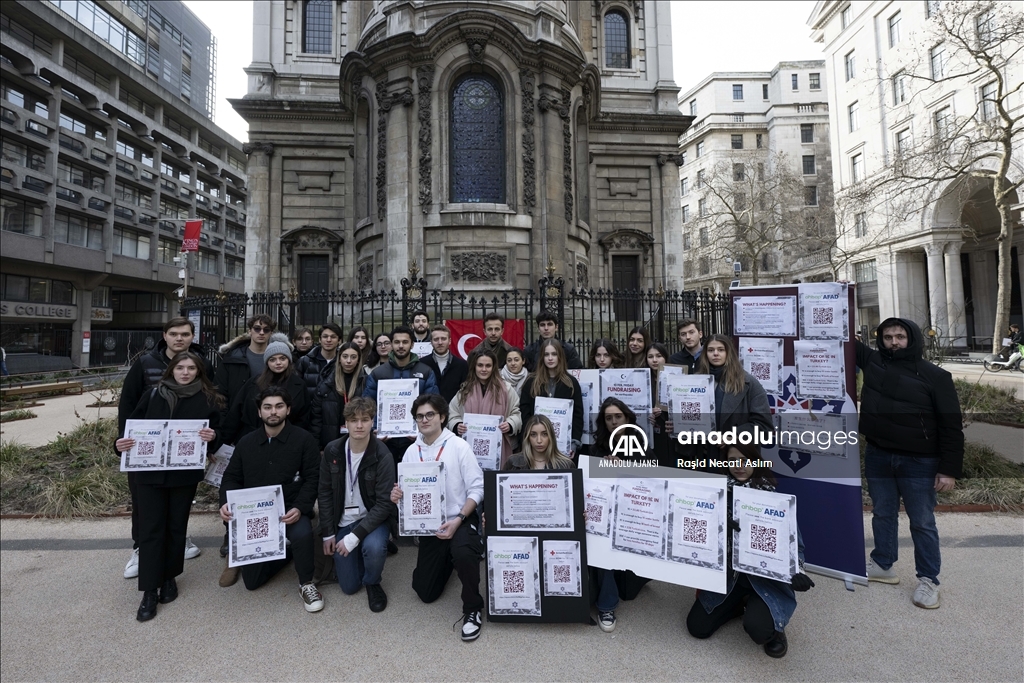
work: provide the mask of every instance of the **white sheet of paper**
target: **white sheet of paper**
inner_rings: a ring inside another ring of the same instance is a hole
[[[204,481],[209,484],[216,487],[220,487],[223,474],[227,467],[233,454],[234,446],[224,444],[217,451],[209,456],[209,466],[204,477]]]
[[[281,519],[285,513],[282,486],[266,486],[226,491],[227,504],[233,519],[228,523],[229,539],[228,565],[234,567],[286,558],[286,525]]]
[[[206,469],[207,444],[200,437],[198,431],[209,426],[209,420],[170,420],[167,424],[167,439],[166,443],[167,453],[167,467],[171,469]]]
[[[510,536],[505,537],[487,536],[487,559],[489,606],[489,615],[541,616],[541,600],[538,538]]]
[[[544,570],[544,596],[582,597],[581,560],[580,545],[579,541],[564,541],[548,540],[543,542],[542,547]]]
[[[166,452],[164,446],[166,435],[165,428],[168,421],[162,420],[126,420],[124,438],[135,439],[135,444],[130,451],[121,453],[121,460],[120,471],[124,472],[133,471],[158,470],[165,469],[166,459]]]
[[[842,341],[816,341],[796,340],[794,344],[794,361],[797,384],[797,395],[801,398],[842,399],[846,396],[846,382],[845,360]]]
[[[619,479],[616,485],[612,526],[612,549],[660,559],[665,559],[666,541],[667,481],[663,479]]]
[[[659,374],[658,390],[659,394],[658,399],[658,404],[667,409],[669,401],[669,393],[668,388],[671,378],[687,375],[686,370],[683,366],[665,366]]]
[[[740,532],[732,532],[732,568],[742,572],[790,583],[792,575],[798,572],[798,558],[795,496],[735,486],[733,490],[733,517],[740,523]]]
[[[666,378],[669,414],[676,434],[682,431],[708,433],[716,428],[715,409],[715,388],[713,375],[673,375]]]
[[[783,391],[782,385],[783,349],[783,339],[777,338],[740,337],[738,347],[738,355],[744,370],[756,378],[767,392],[781,395]]]
[[[502,436],[499,426],[504,419],[502,416],[470,413],[464,413],[463,422],[467,428],[466,434],[462,437],[470,446],[482,470],[496,470],[500,468]]]
[[[579,383],[581,388],[584,419],[584,424],[581,442],[585,444],[593,444],[597,426],[597,410],[600,403],[598,397],[600,382],[600,375],[598,370],[588,369],[577,369],[568,371]]]
[[[426,536],[436,534],[441,525],[447,521],[445,509],[445,495],[446,473],[443,461],[409,462],[398,463],[398,480],[404,496],[399,503],[399,534],[403,536]]]
[[[535,400],[535,414],[547,416],[552,423],[555,433],[558,450],[563,454],[568,456],[571,446],[571,436],[573,407],[573,399],[538,397]]]
[[[415,421],[411,413],[412,404],[419,394],[419,379],[398,379],[396,380],[382,380],[378,382],[377,389],[378,416],[377,423],[377,435],[382,436],[415,438],[418,432]]]
[[[525,473],[498,473],[497,478],[497,530],[502,531],[512,531],[545,530],[570,532],[574,530],[573,504],[572,500],[573,486],[570,472],[554,472],[533,474]]]
[[[817,412],[812,414],[806,410],[790,410],[776,413],[779,425],[779,448],[817,455],[847,458],[849,445],[848,435],[854,428],[856,415]]]
[[[795,337],[797,333],[797,297],[792,295],[781,295],[777,296],[737,296],[733,297],[734,311],[733,334],[741,336]]]
[[[667,559],[685,564],[719,570],[725,570],[725,533],[727,518],[725,490],[701,486],[688,480],[678,480],[669,482],[669,526]]]
[[[801,339],[834,340],[849,340],[848,315],[849,298],[846,283],[826,282],[828,283],[802,283],[798,285],[798,294],[800,311],[799,326]]]
[[[422,360],[431,356],[433,352],[432,344],[428,341],[422,342],[414,342],[412,348],[412,353],[415,354]]]
[[[653,426],[649,419],[653,406],[652,402],[650,370],[646,368],[627,368],[600,370],[601,387],[599,405],[607,398],[612,397],[620,399],[637,414],[637,426],[643,428],[648,438],[648,448],[653,447],[654,441]]]
[[[585,506],[584,515],[587,533],[603,537],[610,537],[611,512],[614,499],[614,480],[585,479],[584,502]]]

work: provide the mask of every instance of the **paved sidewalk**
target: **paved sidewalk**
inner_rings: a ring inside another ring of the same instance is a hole
[[[982,364],[965,364],[953,362],[945,362],[940,367],[950,372],[954,379],[963,379],[970,382],[980,381],[1015,393],[1018,400],[1024,400],[1024,373],[1015,370],[1013,371],[1005,370],[998,372],[987,371]]]
[[[223,590],[216,583],[223,563],[217,553],[222,526],[214,515],[194,515],[190,531],[205,551],[179,576],[180,597],[143,625],[133,619],[140,598],[135,582],[120,578],[130,545],[128,519],[72,521],[5,520],[0,527],[0,677],[3,681],[124,680],[591,680],[1024,681],[1021,635],[1024,630],[1024,517],[1005,514],[941,514],[938,521],[943,540],[943,607],[926,612],[909,602],[915,583],[907,520],[901,530],[900,586],[872,585],[849,593],[840,582],[815,576],[817,587],[799,597],[800,604],[788,630],[790,653],[782,660],[768,659],[734,620],[708,641],[698,641],[685,634],[684,618],[693,601],[693,589],[657,582],[649,583],[635,601],[620,604],[616,632],[607,635],[594,626],[485,624],[479,641],[463,645],[451,625],[461,617],[456,577],[436,604],[422,605],[409,586],[416,549],[407,545],[387,563],[383,584],[390,601],[385,613],[370,614],[364,592],[345,597],[336,586],[323,586],[326,610],[312,616],[303,610],[293,571],[289,566],[268,585],[249,594],[240,583]]]
[[[38,416],[35,418],[5,423],[0,428],[0,439],[4,442],[15,441],[30,447],[42,446],[54,440],[58,432],[67,433],[79,426],[83,421],[74,414],[92,422],[99,417],[117,416],[117,406],[104,408],[87,408],[88,405],[96,402],[98,396],[106,397],[106,393],[96,389],[95,393],[87,391],[80,395],[75,395],[36,399],[44,405],[27,408]]]

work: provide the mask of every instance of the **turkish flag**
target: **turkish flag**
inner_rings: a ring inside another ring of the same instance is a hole
[[[451,351],[464,360],[468,358],[469,353],[483,340],[483,320],[445,320],[444,323],[451,332]],[[508,319],[504,321],[503,338],[509,344],[520,349],[524,347],[525,333],[525,319]]]
[[[193,251],[198,252],[201,232],[203,220],[189,220],[185,222],[184,237],[181,251],[186,252]]]

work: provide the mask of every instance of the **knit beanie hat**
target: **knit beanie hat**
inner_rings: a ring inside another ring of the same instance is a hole
[[[275,355],[280,354],[286,355],[290,360],[292,357],[293,346],[288,342],[287,336],[281,332],[275,332],[271,337],[269,342],[264,352],[263,357],[265,362]]]

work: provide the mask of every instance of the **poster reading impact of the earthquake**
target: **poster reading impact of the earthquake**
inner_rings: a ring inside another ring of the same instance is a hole
[[[725,569],[725,533],[727,517],[725,489],[705,487],[685,481],[671,481],[669,485],[669,524],[667,560],[718,570]]]
[[[614,499],[614,510],[612,528],[612,549],[665,560],[665,527],[667,488],[667,481],[663,479],[620,479],[617,483]]]
[[[548,540],[543,542],[542,546],[544,573],[544,596],[582,597],[582,587],[580,541],[564,541]]]
[[[792,575],[798,572],[798,549],[795,496],[737,486],[733,490],[733,517],[739,524],[740,530],[732,532],[732,565],[735,570],[772,579],[790,584]]]
[[[742,336],[780,337],[795,337],[797,333],[797,297],[790,295],[781,295],[777,296],[737,296],[733,297],[734,307],[734,318],[733,333]]]
[[[581,440],[582,444],[593,444],[597,426],[597,408],[600,403],[598,396],[600,385],[599,370],[585,370],[573,369],[568,371],[578,382],[581,388],[584,422]]]
[[[738,355],[744,370],[756,378],[767,393],[782,394],[783,390],[782,382],[783,354],[783,338],[768,338],[740,337],[738,345]]]
[[[487,536],[487,558],[489,615],[518,616],[541,616],[541,597],[538,537],[500,536]]]
[[[417,433],[416,424],[411,412],[411,406],[419,394],[419,380],[415,379],[380,380],[377,385],[377,393],[378,415],[376,430],[377,436],[400,437],[416,437]]]
[[[837,340],[849,340],[848,317],[848,296],[846,283],[803,283],[798,286],[799,306],[799,326],[801,339]]]
[[[797,387],[797,394],[800,398],[843,399],[846,394],[846,385],[845,358],[843,352],[843,341],[817,341],[799,340],[794,342],[794,362]]]

